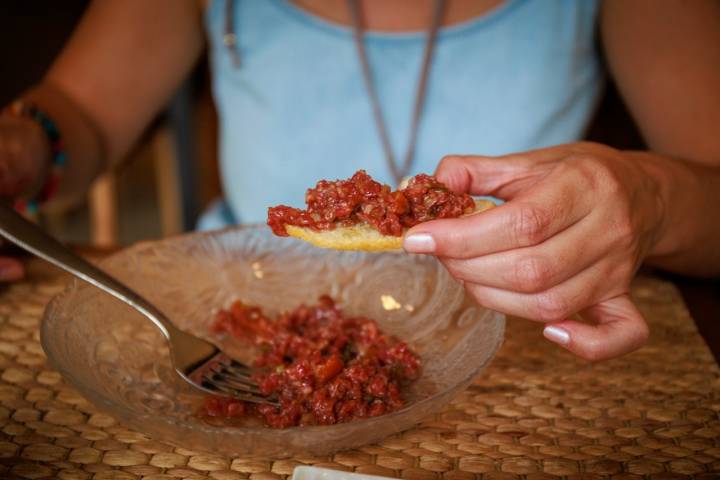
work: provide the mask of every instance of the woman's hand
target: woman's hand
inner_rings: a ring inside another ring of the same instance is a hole
[[[33,195],[41,186],[49,161],[49,147],[47,138],[41,128],[33,121],[26,118],[7,115],[0,115],[0,198],[10,200],[22,195]],[[25,273],[24,267],[20,261],[12,257],[0,254],[0,282],[10,282],[22,279]],[[0,239],[0,248],[3,243]]]
[[[47,138],[42,130],[33,120],[23,117],[8,115],[0,115],[0,197],[12,199],[22,195],[32,195],[41,185],[49,164],[49,144]]]
[[[435,175],[453,190],[478,195],[491,195],[507,200],[502,206],[460,219],[439,220],[418,225],[409,231],[403,246],[409,252],[435,254],[480,304],[499,311],[546,323],[545,336],[583,358],[597,360],[618,356],[640,347],[648,337],[648,327],[628,296],[630,281],[659,234],[663,213],[658,185],[642,166],[644,154],[623,152],[599,144],[576,143],[500,157],[452,156],[443,159]],[[578,312],[591,324],[570,319]]]

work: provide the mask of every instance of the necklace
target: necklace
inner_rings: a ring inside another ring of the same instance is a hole
[[[427,83],[437,34],[444,10],[445,0],[435,0],[431,22],[428,28],[422,64],[418,82],[414,105],[411,119],[410,136],[402,164],[398,165],[393,152],[370,67],[364,42],[364,29],[361,19],[361,14],[358,0],[347,0],[353,26],[353,36],[361,66],[366,92],[371,104],[374,121],[379,134],[388,167],[397,185],[409,174],[414,159],[417,140],[417,135],[427,90]]]

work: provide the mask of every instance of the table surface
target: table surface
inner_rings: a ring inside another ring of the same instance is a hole
[[[648,346],[628,356],[594,365],[581,361],[543,339],[539,325],[509,318],[505,344],[482,376],[443,411],[414,428],[370,446],[325,457],[305,457],[286,460],[231,458],[174,447],[123,426],[91,405],[49,367],[39,342],[38,329],[45,303],[63,288],[69,277],[39,262],[32,262],[28,281],[0,290],[0,478],[123,479],[196,478],[278,480],[292,473],[294,466],[304,464],[401,478],[446,480],[580,478],[720,478],[720,371],[673,284],[651,277],[638,277],[633,286],[633,295],[653,330]]]

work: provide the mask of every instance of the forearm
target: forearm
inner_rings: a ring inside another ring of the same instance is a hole
[[[716,129],[720,122],[720,21],[720,3],[712,0],[680,1],[624,0],[603,0],[600,21],[603,45],[609,69],[647,144],[654,153],[628,153],[630,159],[637,158],[660,188],[664,212],[662,224],[657,233],[655,245],[647,259],[649,263],[680,273],[696,275],[720,275],[720,222],[713,221],[720,206],[720,145]]]
[[[151,2],[140,0],[99,0],[92,2],[73,35],[40,84],[25,95],[53,119],[61,132],[69,161],[61,175],[60,190],[57,200],[83,196],[91,183],[100,173],[118,163],[134,144],[147,126],[167,102],[196,62],[202,50],[204,42],[200,10],[194,0],[155,0]]]
[[[720,207],[720,167],[707,166],[655,154],[632,152],[644,169],[657,185],[662,218],[653,247],[645,260],[648,264],[681,274],[701,276],[713,276],[720,275],[720,222],[714,220]]]

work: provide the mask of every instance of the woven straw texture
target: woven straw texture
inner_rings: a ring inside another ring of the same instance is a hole
[[[320,458],[298,458],[283,461],[231,458],[174,447],[127,428],[95,409],[50,369],[39,343],[38,328],[44,306],[51,296],[61,290],[68,277],[38,263],[31,264],[30,280],[0,291],[0,478],[119,479],[157,479],[192,478],[279,480],[290,474],[296,465],[305,464],[364,473],[419,480],[541,479],[552,478],[627,479],[720,478],[720,372],[673,286],[653,278],[640,278],[634,284],[633,295],[651,325],[652,337],[647,347],[623,358],[596,365],[584,363],[542,339],[539,326],[526,321],[509,319],[506,342],[484,375],[446,409],[414,429],[386,439],[383,443]]]

